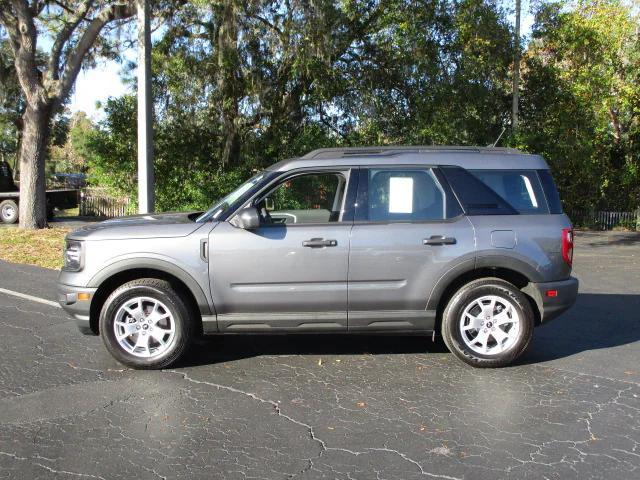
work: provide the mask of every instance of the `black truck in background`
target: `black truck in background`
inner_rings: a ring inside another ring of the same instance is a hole
[[[19,189],[13,179],[13,173],[8,163],[0,160],[0,222],[7,224],[12,224],[17,222],[19,217],[19,204],[20,198]],[[47,212],[48,219],[52,218],[55,208],[63,209],[78,207],[79,190],[75,189],[46,190]]]

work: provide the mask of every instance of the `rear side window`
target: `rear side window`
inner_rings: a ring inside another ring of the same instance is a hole
[[[450,216],[451,210],[448,206],[446,193],[431,168],[417,169],[382,168],[363,170],[360,174],[358,206],[356,216],[356,221],[385,222],[413,222],[442,220]]]
[[[551,174],[548,170],[538,170],[538,174],[548,203],[549,210],[551,214],[561,214],[563,211],[561,200]]]
[[[533,170],[510,170],[470,170],[470,172],[478,178],[506,201],[521,214],[545,214],[549,212],[537,171]]]
[[[513,215],[519,213],[500,196],[478,178],[466,170],[460,167],[440,167],[440,171],[442,172],[453,189],[464,209],[467,215]]]

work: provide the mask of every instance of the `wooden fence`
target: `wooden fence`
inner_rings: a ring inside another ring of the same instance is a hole
[[[92,216],[109,218],[135,214],[135,205],[131,202],[129,198],[124,197],[120,198],[111,196],[104,191],[97,189],[83,189],[80,193],[79,216]]]
[[[640,209],[635,211],[625,212],[586,210],[575,210],[566,212],[572,222],[575,226],[584,227],[600,230],[611,230],[616,227],[622,227],[634,230],[640,230]]]

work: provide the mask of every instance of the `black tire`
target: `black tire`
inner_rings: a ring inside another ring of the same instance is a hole
[[[0,222],[7,224],[13,224],[18,221],[19,211],[18,203],[13,200],[5,200],[0,203]]]
[[[104,304],[100,315],[99,324],[100,334],[107,349],[119,362],[136,369],[159,369],[164,368],[176,362],[185,352],[193,340],[195,330],[194,325],[195,321],[191,314],[189,309],[181,297],[172,287],[168,281],[151,278],[143,278],[126,283],[116,289],[107,299]],[[175,331],[173,339],[165,351],[156,356],[144,357],[137,356],[129,352],[118,342],[114,329],[114,323],[119,310],[127,302],[137,297],[145,297],[162,302],[173,318],[175,326]]]
[[[460,288],[452,297],[444,310],[441,329],[443,338],[450,351],[457,357],[464,362],[475,367],[484,368],[502,367],[511,363],[525,351],[531,341],[534,325],[534,314],[530,304],[525,295],[512,284],[497,278],[486,278],[473,281]],[[509,347],[500,353],[486,355],[475,351],[464,342],[460,321],[466,307],[476,300],[489,295],[493,295],[509,301],[517,313],[520,319],[520,329]]]

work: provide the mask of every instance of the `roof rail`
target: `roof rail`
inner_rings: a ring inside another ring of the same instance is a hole
[[[517,149],[498,147],[451,146],[392,146],[376,147],[371,147],[321,148],[312,151],[299,158],[305,159],[342,158],[352,156],[389,156],[410,153],[463,152],[476,153],[515,154],[521,153]]]

